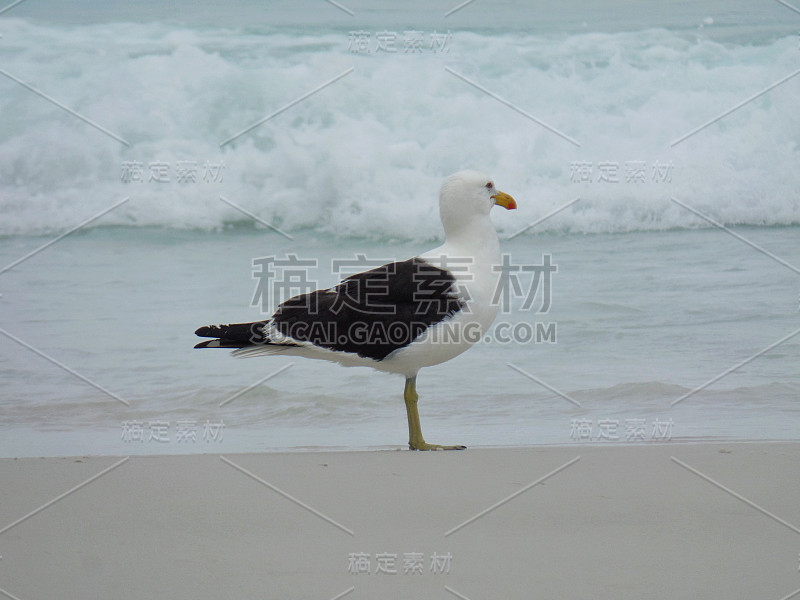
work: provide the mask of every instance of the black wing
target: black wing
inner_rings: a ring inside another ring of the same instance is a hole
[[[348,352],[381,361],[392,352],[409,344],[430,326],[450,317],[461,309],[462,303],[456,294],[455,279],[451,272],[436,267],[417,257],[405,261],[389,263],[371,270],[348,277],[331,290],[321,290],[293,297],[280,305],[271,321],[279,332],[296,340],[308,342],[332,350]]]

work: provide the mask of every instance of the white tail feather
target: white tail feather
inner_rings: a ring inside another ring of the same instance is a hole
[[[295,346],[281,345],[260,345],[256,346],[249,346],[234,350],[231,354],[237,358],[246,358],[262,356],[267,356],[279,354],[296,347]]]

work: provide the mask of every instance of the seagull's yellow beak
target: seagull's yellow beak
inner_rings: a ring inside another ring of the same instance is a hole
[[[503,192],[498,190],[496,194],[490,197],[495,200],[495,204],[503,207],[509,210],[517,208],[517,204],[513,197]]]

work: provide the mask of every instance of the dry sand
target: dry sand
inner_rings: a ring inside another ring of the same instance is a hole
[[[316,452],[253,455],[0,459],[0,593],[19,600],[107,598],[356,599],[621,599],[666,598],[775,599],[800,598],[800,443],[725,443],[477,449],[458,452],[419,453],[406,451]]]

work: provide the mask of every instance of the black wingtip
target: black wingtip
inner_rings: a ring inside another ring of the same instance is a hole
[[[219,337],[218,333],[221,329],[217,326],[204,326],[199,328],[195,331],[195,335],[202,337]]]

